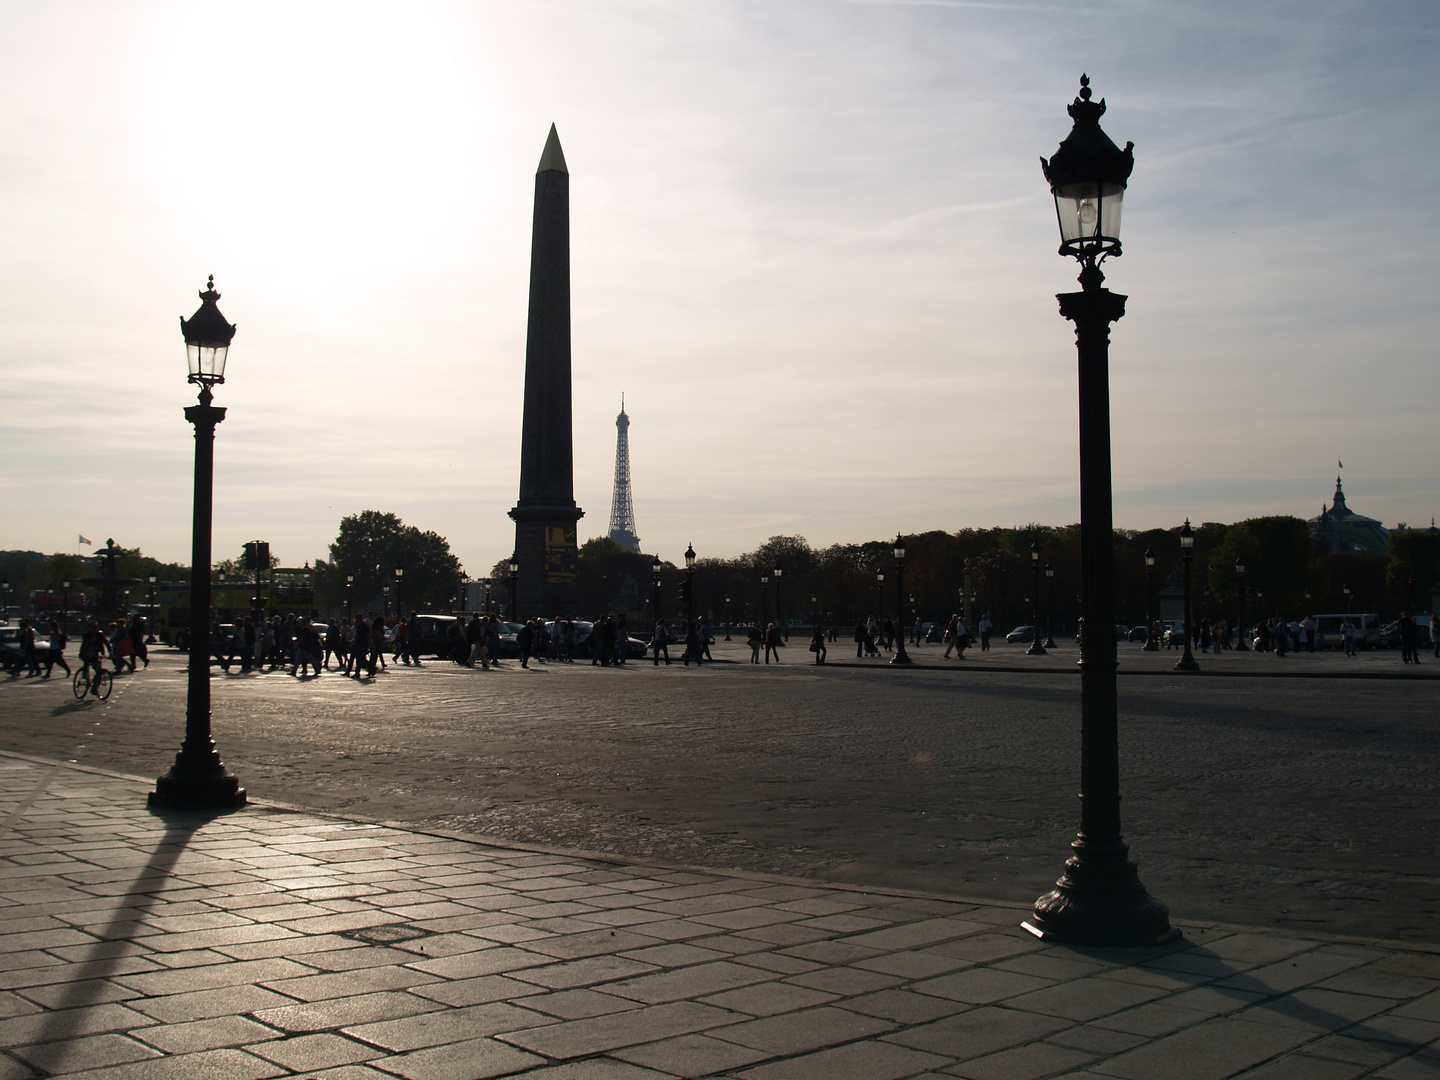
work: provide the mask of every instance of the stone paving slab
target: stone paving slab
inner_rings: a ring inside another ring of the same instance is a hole
[[[1157,949],[1081,949],[1043,944],[1019,928],[1025,911],[998,903],[669,865],[581,852],[509,846],[255,804],[231,815],[154,814],[145,808],[146,784],[89,769],[0,753],[0,1080],[64,1076],[95,1080],[304,1077],[329,1080],[469,1080],[503,1076],[579,1080],[727,1077],[755,1080],[904,1080],[908,1077],[1031,1080],[1049,1077],[1304,1080],[1440,1077],[1440,948],[1182,922],[1185,940]]]

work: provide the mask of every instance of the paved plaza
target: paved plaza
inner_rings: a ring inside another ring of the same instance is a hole
[[[1019,907],[894,890],[850,888],[779,876],[697,870],[632,859],[504,846],[260,805],[224,817],[150,813],[142,781],[61,764],[0,754],[0,1078],[71,1076],[97,1080],[239,1080],[299,1076],[343,1080],[463,1080],[512,1075],[588,1080],[723,1076],[761,1080],[883,1080],[902,1077],[1039,1078],[1412,1078],[1440,1076],[1440,949],[1235,928],[1181,919],[1185,941],[1153,950],[1101,950],[1046,946],[1018,928]]]
[[[582,664],[482,672],[436,663],[364,679],[215,676],[215,738],[254,802],[231,816],[157,815],[144,808],[150,778],[167,768],[184,727],[184,656],[157,649],[149,669],[119,678],[109,702],[77,702],[61,679],[0,681],[0,1079],[81,1075],[100,1080],[322,1076],[337,1080],[469,1080],[506,1074],[601,1080],[704,1076],[831,1080],[914,1077],[1329,1078],[1440,1076],[1440,943],[1435,865],[1438,665],[1403,670],[1394,655],[1199,658],[1217,671],[1186,678],[1168,670],[1175,657],[1122,649],[1120,689],[1126,828],[1150,890],[1168,903],[1185,940],[1156,950],[1093,950],[1042,944],[1018,927],[1029,904],[1058,874],[1077,819],[1078,697],[1074,646],[1037,659],[1014,646],[946,665],[935,646],[917,649],[918,671],[867,663],[816,670],[795,641],[781,666],[752,665],[741,643],[716,645],[717,665],[609,670]]]

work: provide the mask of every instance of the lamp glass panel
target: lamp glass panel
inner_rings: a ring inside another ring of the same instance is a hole
[[[1063,242],[1102,237],[1119,240],[1124,187],[1122,185],[1106,182],[1085,181],[1057,188],[1054,193],[1058,219]]]
[[[228,344],[209,342],[187,342],[186,347],[189,374],[192,380],[223,381],[225,367],[228,351]]]

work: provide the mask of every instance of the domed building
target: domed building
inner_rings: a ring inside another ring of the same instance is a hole
[[[1337,482],[1332,506],[1323,507],[1319,516],[1309,519],[1309,527],[1313,538],[1331,553],[1348,553],[1388,556],[1390,531],[1377,520],[1353,512],[1347,507],[1341,484],[1341,478],[1337,476]]]

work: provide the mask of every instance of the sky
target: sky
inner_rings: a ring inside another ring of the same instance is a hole
[[[194,450],[180,326],[210,273],[237,332],[217,402],[214,557],[264,538],[286,566],[326,557],[343,516],[375,508],[442,535],[474,577],[513,548],[534,172],[553,122],[570,169],[575,483],[580,540],[608,531],[619,399],[626,394],[636,525],[644,550],[676,562],[689,542],[703,558],[737,556],[776,534],[804,535],[815,547],[931,530],[1079,520],[1074,334],[1054,295],[1077,288],[1039,164],[1071,129],[1065,110],[1086,71],[1114,141],[1136,143],[1119,258],[1106,263],[1107,286],[1130,297],[1110,347],[1115,525],[1140,529],[1275,514],[1315,515],[1332,494],[1339,460],[1351,508],[1393,526],[1439,515],[1440,289],[1440,98],[1433,92],[1440,9],[1432,0],[1175,4],[1156,0],[993,2],[586,0],[543,2],[0,2],[0,549],[76,551],[78,535],[189,563]]]

